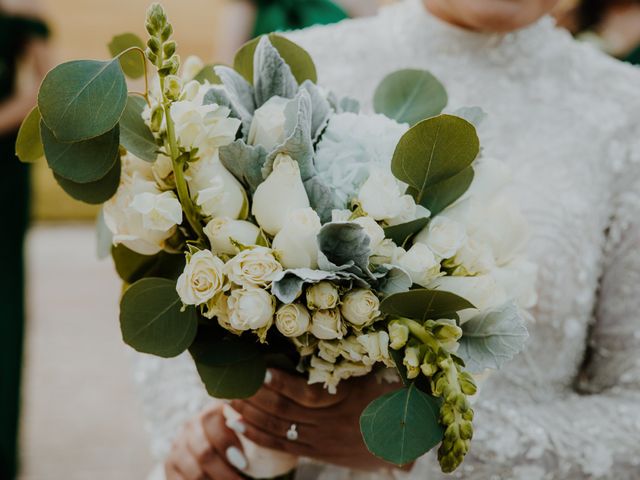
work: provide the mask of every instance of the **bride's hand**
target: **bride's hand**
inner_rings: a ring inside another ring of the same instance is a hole
[[[245,436],[259,445],[269,448],[338,465],[361,470],[378,470],[382,468],[391,468],[389,464],[378,459],[369,453],[362,439],[359,426],[359,417],[366,406],[377,397],[398,388],[398,384],[378,383],[372,375],[341,382],[335,395],[330,394],[319,385],[307,385],[306,379],[277,370],[271,370],[270,379],[258,393],[250,399],[232,401],[231,406],[243,417],[239,429]],[[287,438],[287,432],[294,430],[298,438],[293,440]]]
[[[182,432],[175,440],[170,453],[165,463],[165,474],[167,480],[243,480],[237,469],[246,468],[246,461],[239,441],[236,435],[226,427],[222,411],[222,406],[218,404],[206,409],[186,424]]]

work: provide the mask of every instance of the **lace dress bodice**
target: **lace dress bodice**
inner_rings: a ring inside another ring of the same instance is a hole
[[[290,37],[310,52],[318,68],[320,84],[340,94],[358,98],[369,111],[374,88],[386,74],[401,68],[426,68],[440,78],[448,90],[450,111],[463,106],[480,106],[489,114],[479,131],[485,152],[511,165],[514,173],[511,193],[527,216],[531,229],[530,258],[539,264],[538,301],[526,351],[485,383],[475,408],[476,435],[464,465],[451,478],[537,480],[607,478],[621,480],[640,479],[640,127],[640,71],[612,60],[586,46],[577,44],[547,18],[522,31],[504,35],[471,33],[443,23],[428,14],[419,0],[406,0],[374,17],[296,32]],[[158,457],[164,455],[180,425],[208,401],[188,357],[170,361],[139,356],[136,368],[151,421],[152,444]],[[443,478],[433,454],[426,454],[408,475],[415,480]],[[326,466],[322,478],[370,478],[374,476]]]

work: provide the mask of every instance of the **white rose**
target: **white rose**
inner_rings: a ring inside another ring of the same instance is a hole
[[[309,268],[313,269],[317,268],[318,255],[319,249],[317,240],[317,236],[321,228],[321,223],[318,215],[312,208],[308,207],[302,209],[296,210],[289,213],[282,229],[278,232],[273,241],[272,248],[277,252],[282,265],[286,268]]]
[[[271,235],[276,235],[282,228],[290,212],[310,206],[307,194],[301,178],[298,164],[289,155],[279,154],[274,161],[273,170],[266,180],[259,185],[254,194],[252,212],[262,229]]]
[[[275,258],[271,249],[259,246],[255,246],[242,251],[228,261],[225,267],[225,271],[230,280],[236,284],[245,287],[268,287],[279,273],[283,270],[281,265]]]
[[[440,263],[428,246],[421,243],[415,243],[408,251],[400,256],[395,263],[409,274],[414,283],[423,287],[427,287],[440,273]]]
[[[389,349],[389,334],[384,331],[380,331],[362,335],[357,337],[358,342],[363,346],[366,351],[368,358],[371,363],[381,362],[388,363],[390,362]]]
[[[216,157],[200,159],[190,164],[187,173],[187,178],[192,196],[204,215],[212,217],[226,217],[234,219],[246,217],[248,201],[245,190],[239,182],[220,162]]]
[[[352,222],[361,226],[365,231],[370,239],[370,247],[375,256],[382,243],[385,239],[385,235],[384,230],[372,217],[368,216],[364,216],[356,218]]]
[[[321,340],[330,340],[343,338],[345,332],[345,328],[343,324],[339,309],[335,308],[334,309],[322,310],[317,310],[313,312],[310,332],[317,338]]]
[[[255,244],[260,234],[259,228],[250,222],[242,220],[234,220],[224,217],[218,217],[211,220],[204,228],[204,232],[210,242],[212,250],[219,254],[223,254],[232,255],[237,253],[237,249],[232,242],[232,240],[246,246],[256,245]]]
[[[182,274],[178,277],[176,288],[181,300],[184,305],[201,305],[206,303],[213,298],[219,293],[225,290],[226,286],[224,274],[224,262],[208,250],[201,250],[191,255]]]
[[[374,219],[380,221],[393,219],[397,217],[413,217],[415,214],[415,203],[412,197],[404,194],[400,184],[397,180],[391,173],[378,169],[372,169],[371,173],[366,181],[361,187],[357,198],[365,212]]]
[[[280,333],[286,337],[297,337],[304,334],[309,330],[310,322],[310,315],[307,309],[303,305],[297,304],[288,304],[280,307],[276,314],[275,324]]]
[[[233,289],[228,299],[229,317],[229,323],[231,327],[239,331],[266,329],[272,324],[275,311],[275,298],[266,291],[260,288]]]
[[[182,207],[174,192],[170,191],[158,193],[146,192],[135,195],[131,203],[131,208],[142,215],[142,224],[145,229],[167,232],[177,225],[182,224]]]
[[[283,143],[286,138],[285,125],[285,109],[290,100],[279,96],[273,96],[268,101],[255,111],[248,137],[248,143],[251,145],[262,145],[267,151],[271,151]]]
[[[495,268],[495,261],[492,250],[488,244],[479,241],[471,236],[463,245],[451,261],[452,264],[459,267],[454,274],[457,275],[468,276],[489,273]]]
[[[340,297],[337,288],[331,282],[323,281],[309,287],[306,292],[306,299],[307,307],[312,310],[321,310],[332,309],[337,307]]]
[[[415,242],[426,244],[439,258],[447,259],[455,255],[457,251],[461,248],[466,239],[466,228],[460,223],[443,216],[437,216],[430,221],[428,225],[415,237]]]
[[[208,302],[207,307],[203,312],[203,314],[206,318],[211,319],[215,317],[219,325],[226,330],[237,335],[241,335],[242,331],[237,330],[232,327],[229,320],[230,314],[228,304],[228,296],[221,292]]]
[[[371,290],[363,289],[356,289],[349,292],[342,298],[341,313],[346,320],[353,325],[359,328],[367,326],[374,322],[380,315],[380,302],[377,296]]]
[[[476,307],[477,310],[470,309],[459,312],[461,324],[468,320],[479,311],[484,311],[504,304],[508,299],[505,291],[491,275],[479,275],[474,277],[451,276],[440,277],[434,280],[429,288],[451,292],[467,300]]]

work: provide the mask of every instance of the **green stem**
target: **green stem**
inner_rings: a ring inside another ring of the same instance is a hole
[[[151,106],[149,95],[149,83],[148,76],[147,59],[144,50],[138,47],[134,46],[127,49],[118,54],[116,58],[119,58],[127,53],[131,51],[137,51],[141,56],[143,67],[144,74],[145,88],[144,94],[141,95],[146,101],[149,106]],[[137,92],[131,92],[134,93],[139,93]]]
[[[433,347],[433,336],[417,321],[405,318],[399,319],[399,321],[408,327],[411,334],[425,344]]]

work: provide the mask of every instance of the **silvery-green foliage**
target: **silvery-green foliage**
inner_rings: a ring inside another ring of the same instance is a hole
[[[457,355],[464,360],[468,370],[472,372],[480,372],[487,368],[498,369],[522,350],[528,337],[528,332],[523,319],[519,312],[518,307],[513,303],[507,303],[499,307],[480,313],[462,325],[463,335],[459,342],[460,346]]]
[[[323,179],[316,175],[305,181],[304,184],[311,206],[318,214],[323,223],[329,222],[331,220],[332,210],[341,208],[341,204],[337,200],[333,190]]]
[[[324,127],[331,112],[331,106],[317,85],[307,79],[300,87],[309,93],[312,109],[311,133],[314,140],[315,140]]]
[[[409,274],[402,268],[392,265],[385,265],[378,266],[378,268],[374,273],[378,280],[376,287],[378,291],[382,292],[385,296],[408,291],[411,287],[413,283]]]
[[[372,253],[369,236],[361,226],[352,222],[332,222],[324,225],[317,236],[320,253],[318,265],[324,270],[337,271],[349,271],[361,275],[368,271],[369,265],[369,259]]]
[[[462,107],[456,110],[451,114],[462,118],[466,120],[478,128],[487,116],[487,114],[482,108],[475,106],[470,107]]]
[[[295,79],[288,64],[283,59],[277,50],[270,42],[268,36],[263,36],[259,42],[254,55],[254,91],[256,107],[258,108],[263,105],[266,101],[275,96],[287,98],[293,98],[298,90],[298,84]]]
[[[240,119],[251,118],[256,108],[254,97],[254,89],[243,77],[231,68],[224,66],[214,66],[215,72],[220,78],[228,94],[229,100]],[[248,131],[243,134],[249,135]]]
[[[366,283],[350,274],[343,272],[334,272],[304,268],[292,269],[282,272],[273,280],[271,291],[280,301],[286,304],[291,303],[301,295],[304,285],[314,284],[326,280],[338,282],[355,282],[358,286],[367,287]]]
[[[241,139],[219,148],[219,157],[222,164],[240,181],[249,188],[253,193],[264,179],[262,169],[267,157],[267,152],[261,145],[253,146],[247,144]]]
[[[339,97],[333,92],[329,92],[327,99],[330,105],[336,113],[353,113],[357,114],[360,113],[360,105],[359,101],[350,97]]]
[[[230,116],[241,120],[242,124],[242,132],[246,135],[249,131],[251,125],[252,117],[245,108],[236,101],[235,103],[226,89],[218,86],[213,86],[205,95],[203,101],[203,105],[208,105],[215,104],[226,107],[230,109]]]

